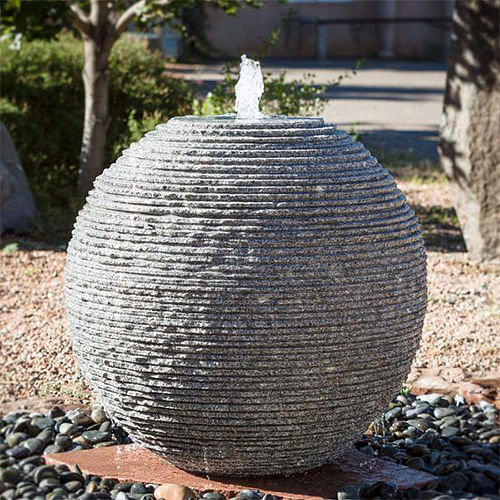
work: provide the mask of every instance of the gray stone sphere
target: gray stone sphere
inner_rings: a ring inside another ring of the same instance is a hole
[[[400,389],[408,373],[420,337],[426,305],[426,257],[418,221],[391,176],[362,144],[318,118],[266,118],[248,122],[228,116],[205,118],[173,118],[124,151],[122,156],[97,179],[76,222],[68,252],[65,293],[70,330],[81,370],[110,416],[127,430],[134,441],[163,456],[176,466],[199,473],[241,475],[291,474],[320,466],[347,450]]]

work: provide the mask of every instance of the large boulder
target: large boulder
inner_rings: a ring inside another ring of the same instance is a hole
[[[456,209],[468,251],[471,257],[477,260],[500,261],[500,58],[498,54],[498,40],[500,12],[500,0],[483,0],[476,2],[456,2],[454,12],[440,145],[441,162],[449,179]]]
[[[12,139],[4,124],[0,121],[0,234],[9,231],[21,234],[27,232],[36,214],[36,207],[31,190]]]

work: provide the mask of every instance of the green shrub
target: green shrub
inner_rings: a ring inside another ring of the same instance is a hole
[[[261,98],[259,108],[263,113],[272,115],[281,114],[290,116],[319,114],[324,109],[324,101],[322,97],[327,89],[326,85],[315,85],[314,80],[315,75],[311,73],[305,74],[303,80],[286,81],[286,71],[282,72],[276,76],[269,72],[263,72],[264,92]],[[235,87],[239,77],[239,59],[235,59],[223,65],[223,78],[207,96],[195,99],[193,106],[194,114],[204,116],[219,114],[225,114],[234,112],[235,100]],[[266,56],[270,48],[275,45],[281,34],[281,27],[271,30],[267,39],[263,40],[259,51],[254,55],[250,55],[251,58],[260,60]]]
[[[55,41],[41,41],[23,42],[19,50],[9,49],[10,41],[0,42],[0,79],[1,83],[0,116],[14,140],[43,218],[51,219],[54,213],[73,212],[76,208],[73,198],[76,181],[83,125],[84,95],[81,73],[83,62],[83,43],[69,34],[65,34]],[[155,127],[158,122],[167,121],[171,116],[190,113],[194,92],[184,81],[166,76],[164,59],[161,54],[148,52],[141,41],[125,36],[114,47],[110,59],[110,109],[111,119],[108,133],[105,165],[109,165],[120,151],[147,131]],[[41,225],[46,226],[47,220]]]
[[[74,198],[83,125],[84,95],[81,73],[83,65],[83,43],[70,34],[63,34],[57,41],[22,41],[20,49],[12,49],[10,41],[0,42],[0,79],[1,83],[0,114],[14,140],[35,196],[41,214],[33,235],[40,238],[61,242],[67,239],[80,202]],[[239,70],[237,61],[226,65],[223,81],[205,98],[195,98],[194,89],[182,80],[169,77],[165,72],[165,61],[161,53],[149,53],[140,40],[124,36],[114,46],[110,59],[110,111],[111,119],[108,131],[105,166],[109,165],[123,149],[160,123],[167,121],[171,116],[193,113],[205,115],[232,112],[234,107],[234,90]],[[315,86],[312,73],[305,75],[303,80],[286,81],[284,72],[276,77],[267,72],[264,76],[265,88],[261,109],[266,113],[296,115],[318,114],[322,110],[325,85]],[[347,74],[328,84],[337,86]],[[277,30],[271,34],[270,43],[279,35]]]
[[[76,178],[79,149],[82,134],[83,112],[83,85],[81,81],[82,49],[80,43],[66,35],[58,42],[35,42],[23,43],[20,50],[12,50],[8,48],[9,42],[0,43],[0,58],[2,62],[0,70],[1,91],[0,108],[0,116],[12,136],[38,202],[52,201],[56,205],[68,197],[68,186],[73,185]]]
[[[340,85],[343,79],[354,76],[359,68],[366,63],[362,60],[357,60],[355,68],[324,84],[319,85],[315,83],[315,73],[305,73],[301,79],[287,79],[285,70],[276,75],[269,72],[263,72],[264,90],[260,103],[260,110],[266,114],[276,115],[303,116],[319,115],[323,111],[325,104],[325,94],[328,88]],[[223,66],[223,79],[203,98],[196,99],[193,103],[193,112],[198,115],[206,116],[216,114],[234,113],[235,95],[235,87],[239,77],[239,60],[233,60]],[[271,31],[268,39],[263,42],[261,49],[253,58],[260,60],[266,55],[268,51],[277,41],[282,30],[278,28]]]
[[[270,73],[263,73],[264,91],[260,104],[261,111],[267,114],[282,114],[290,116],[307,115],[319,115],[324,107],[324,100],[323,96],[327,88],[327,85],[315,85],[314,80],[315,75],[311,73],[305,74],[302,80],[287,80],[285,70],[278,75],[274,75]],[[193,110],[195,114],[204,116],[216,114],[222,114],[234,112],[235,96],[235,86],[239,77],[239,67],[237,62],[232,62],[225,65],[223,71],[224,77],[204,99],[198,99],[194,101]],[[338,85],[340,80],[328,83],[328,85]]]
[[[165,59],[160,52],[151,53],[147,51],[143,42],[129,37],[123,37],[117,43],[113,49],[110,60],[111,75],[110,92],[110,107],[112,119],[108,133],[110,139],[108,143],[108,161],[114,158],[133,141],[137,140],[146,132],[154,128],[158,123],[165,122],[172,116],[186,115],[192,112],[192,104],[194,97],[194,88],[182,80],[167,76],[165,72]]]

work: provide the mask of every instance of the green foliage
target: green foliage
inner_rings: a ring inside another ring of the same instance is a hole
[[[353,141],[361,141],[361,133],[359,130],[359,125],[358,123],[354,123],[348,132],[349,135]]]
[[[138,111],[131,111],[128,117],[126,133],[122,135],[118,141],[113,146],[113,156],[116,157],[120,154],[120,152],[129,147],[131,143],[135,142],[144,136],[146,132],[153,130],[158,124],[166,121],[166,118],[163,118],[161,112],[157,111],[143,114],[141,118],[138,118]]]
[[[327,85],[317,85],[314,82],[314,74],[310,73],[305,74],[302,80],[287,80],[285,70],[278,75],[274,75],[268,72],[263,74],[264,86],[265,90],[261,100],[260,107],[261,111],[267,114],[283,114],[291,116],[298,115],[309,115],[318,114],[323,110],[324,104],[323,95],[327,89]],[[230,113],[234,111],[235,97],[235,86],[238,80],[239,74],[238,62],[234,61],[223,66],[224,76],[222,81],[203,99],[196,99],[193,105],[194,113],[203,116]],[[328,85],[338,85],[338,82],[332,82]]]
[[[4,0],[1,4],[2,14],[1,25],[2,35],[14,36],[19,33],[23,34],[24,38],[29,41],[36,39],[52,39],[56,37],[63,27],[69,26],[70,22],[69,11],[69,2],[65,1],[51,2],[46,0],[40,1]]]
[[[0,99],[0,115],[13,139],[37,200],[43,203],[49,200],[57,205],[66,200],[76,179],[79,149],[82,131],[83,113],[83,85],[81,79],[82,56],[81,45],[70,36],[64,36],[57,42],[38,41],[22,43],[20,50],[12,50],[6,41],[0,44],[2,95]]]
[[[260,102],[260,110],[267,114],[282,114],[291,116],[304,115],[308,116],[321,114],[325,104],[325,93],[328,88],[338,86],[344,78],[354,75],[360,63],[354,69],[324,84],[319,85],[315,83],[315,73],[305,73],[302,79],[288,79],[285,70],[276,76],[269,72],[263,73],[264,87],[264,93]],[[239,77],[239,60],[233,60],[223,66],[223,78],[212,91],[208,93],[204,99],[197,98],[193,104],[193,110],[195,114],[205,116],[209,115],[230,113],[234,111],[235,97],[235,86]],[[276,42],[280,35],[280,29],[274,29],[268,39],[264,40],[262,48],[254,58],[261,59]]]
[[[55,41],[22,42],[20,50],[9,49],[9,41],[0,42],[2,94],[0,101],[0,115],[12,136],[31,185],[43,219],[37,227],[37,235],[56,233],[61,240],[78,206],[74,198],[83,125],[84,95],[81,74],[83,63],[83,48],[81,42],[69,34],[65,34]],[[192,90],[184,81],[165,76],[163,55],[149,53],[140,41],[125,36],[115,45],[110,58],[111,79],[110,84],[110,99],[111,119],[108,134],[106,166],[115,159],[118,153],[145,132],[172,116],[190,112],[193,95]]]
[[[182,19],[184,11],[196,7],[200,0],[170,0],[167,2],[156,0],[147,0],[139,15],[138,22],[140,26],[150,28],[157,25],[167,23],[176,28],[182,31],[186,28],[178,21]],[[257,8],[261,6],[260,2],[256,0],[212,0],[212,4],[223,11],[227,14],[233,16],[236,14],[237,10],[246,5],[252,7]],[[131,1],[122,1],[122,10],[134,2]]]
[[[56,38],[62,29],[71,28],[72,20],[70,3],[78,3],[84,12],[89,12],[90,0],[61,0],[57,1],[49,0],[1,0],[2,15],[0,27],[3,36],[7,36],[12,38],[18,34],[22,34],[23,38],[29,41],[37,39],[49,40]],[[185,27],[181,21],[185,12],[190,9],[195,8],[203,0],[146,0],[135,19],[137,28],[144,30],[163,24],[168,24],[184,33]],[[213,0],[213,5],[230,15],[235,15],[238,9],[246,5],[256,8],[262,4],[257,0]],[[133,5],[138,0],[114,0],[111,8],[117,13],[121,13]]]
[[[411,392],[409,387],[405,385],[404,385],[400,391],[400,394],[404,396],[408,396]]]
[[[19,248],[19,244],[17,243],[11,243],[6,245],[2,248],[2,252],[5,253],[9,254],[17,252]]]
[[[115,46],[110,58],[111,79],[110,86],[110,107],[112,115],[112,119],[108,133],[109,138],[107,152],[108,163],[114,159],[118,154],[133,141],[137,140],[146,132],[154,128],[158,123],[165,122],[172,116],[190,114],[194,95],[192,87],[182,80],[167,76],[165,72],[165,61],[161,53],[149,53],[141,42],[129,37],[123,37]]]

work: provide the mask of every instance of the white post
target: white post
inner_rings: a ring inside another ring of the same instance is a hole
[[[317,46],[316,49],[317,59],[320,61],[326,61],[328,57],[328,44],[327,25],[325,24],[317,23],[316,28],[316,42]]]
[[[392,23],[381,23],[379,30],[381,42],[379,53],[379,57],[384,58],[394,58],[394,43],[395,25]],[[381,0],[379,3],[379,12],[381,18],[386,19],[395,18],[396,14],[396,0]]]

